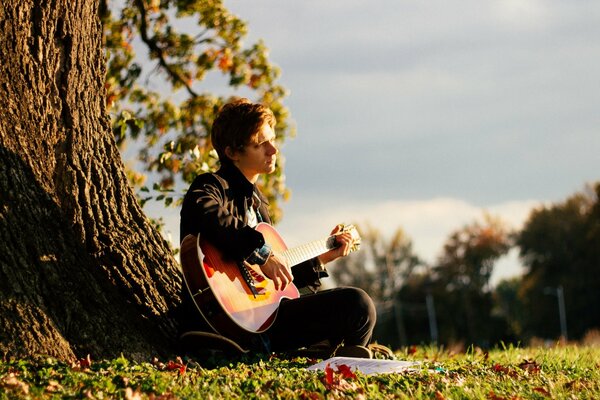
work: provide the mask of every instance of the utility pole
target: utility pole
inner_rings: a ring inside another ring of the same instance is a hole
[[[561,328],[561,335],[566,342],[567,339],[567,331],[566,314],[564,298],[564,293],[562,285],[559,285],[557,289],[557,295],[559,311],[560,324]]]
[[[438,330],[437,326],[435,309],[433,297],[431,293],[427,293],[426,298],[426,303],[429,323],[430,333],[432,343],[437,344],[438,340]]]
[[[563,337],[565,341],[568,339],[567,332],[566,311],[564,297],[564,292],[563,287],[564,286],[560,285],[556,288],[552,287],[546,287],[543,292],[546,294],[552,295],[557,297],[558,305],[559,317],[561,333],[561,337]]]

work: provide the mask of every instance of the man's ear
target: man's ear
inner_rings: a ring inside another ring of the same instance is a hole
[[[237,152],[233,150],[230,146],[227,146],[225,149],[225,155],[232,161],[236,161],[237,159]]]

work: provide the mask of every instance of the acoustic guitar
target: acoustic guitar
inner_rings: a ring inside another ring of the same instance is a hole
[[[246,263],[239,265],[235,262],[227,261],[221,252],[210,243],[199,236],[187,235],[182,242],[180,258],[185,283],[198,310],[209,326],[217,333],[226,337],[246,337],[250,334],[263,332],[271,326],[275,319],[280,302],[285,298],[294,299],[300,296],[295,284],[290,283],[282,290],[276,290],[273,281],[264,275],[259,266]],[[259,223],[255,229],[262,233],[267,244],[286,259],[290,267],[301,263],[337,247],[336,236],[348,231],[353,237],[352,252],[360,247],[360,237],[355,227],[351,225],[345,227],[339,232],[324,239],[315,241],[293,248],[288,249],[278,232],[268,223]]]

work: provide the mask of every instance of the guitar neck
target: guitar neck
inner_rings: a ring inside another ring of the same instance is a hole
[[[334,248],[335,246],[335,236],[331,236],[326,239],[318,240],[296,247],[285,250],[283,253],[288,262],[290,267],[294,266],[320,255]]]

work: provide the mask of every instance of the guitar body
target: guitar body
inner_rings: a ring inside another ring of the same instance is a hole
[[[280,302],[284,298],[294,299],[299,297],[298,289],[291,283],[283,290],[276,290],[272,280],[263,275],[258,266],[246,264],[240,267],[234,262],[226,261],[220,251],[199,236],[187,235],[181,243],[181,263],[185,282],[195,304],[203,317],[215,332],[227,337],[243,338],[255,333],[263,332],[271,326],[275,319]],[[263,234],[266,242],[274,251],[281,252],[287,250],[284,241],[273,227],[265,223],[259,223],[255,229]],[[239,268],[245,268],[247,272],[246,278]]]

